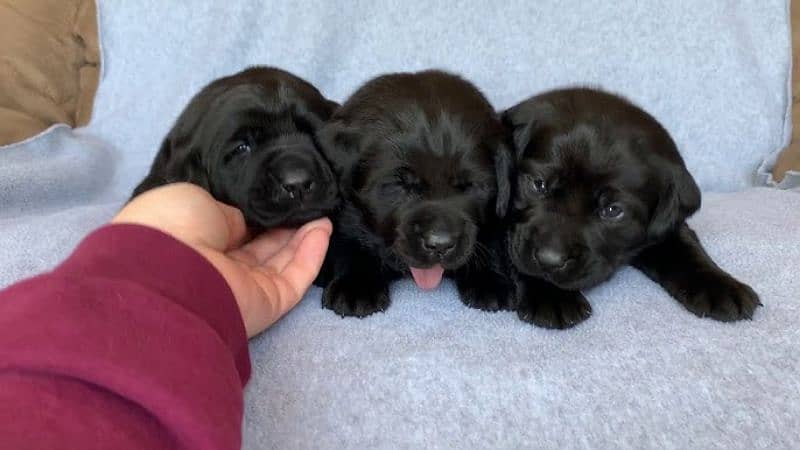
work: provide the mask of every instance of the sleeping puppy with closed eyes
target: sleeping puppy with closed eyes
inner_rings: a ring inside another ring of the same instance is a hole
[[[335,208],[338,198],[337,185],[329,165],[319,150],[314,135],[338,105],[324,98],[315,87],[291,73],[272,67],[253,67],[233,75],[216,80],[205,87],[191,100],[163,141],[149,173],[133,192],[133,197],[155,187],[174,182],[189,182],[203,187],[218,200],[239,208],[251,228],[258,230],[280,226],[296,226],[328,214]]]
[[[718,267],[705,251],[686,219],[699,209],[701,201],[699,188],[686,168],[671,136],[651,115],[618,96],[596,90],[576,88],[552,91],[530,98],[503,113],[504,122],[513,130],[517,162],[509,217],[508,248],[519,288],[517,310],[520,319],[548,328],[567,328],[585,320],[591,313],[591,306],[578,290],[590,288],[607,279],[622,265],[631,264],[657,283],[694,314],[722,321],[750,319],[760,302],[754,291]]]
[[[385,309],[390,305],[389,286],[391,281],[410,275],[420,289],[434,289],[446,275],[454,278],[463,302],[469,306],[486,310],[507,309],[513,293],[513,286],[505,274],[507,270],[493,249],[500,247],[500,239],[491,240],[490,236],[502,236],[499,217],[504,216],[508,202],[511,155],[507,132],[492,107],[476,87],[458,76],[438,71],[384,75],[370,81],[357,90],[335,113],[319,134],[320,143],[339,179],[342,198],[342,209],[333,217],[334,229],[326,260],[316,284],[324,287],[323,306],[342,316],[363,317]]]

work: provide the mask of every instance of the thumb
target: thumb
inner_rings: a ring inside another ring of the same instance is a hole
[[[330,235],[330,230],[321,227],[319,228],[314,228],[305,235],[299,245],[293,257],[283,270],[282,275],[291,283],[298,288],[297,292],[304,293],[311,284],[318,274],[324,261],[325,256],[329,245]]]
[[[295,239],[286,246],[262,266],[262,270],[278,275],[273,278],[278,297],[277,308],[279,316],[283,314],[296,304],[309,288],[321,269],[329,244],[331,232],[330,222],[326,219],[322,223],[318,222],[307,228],[308,224],[295,235]]]
[[[239,209],[217,201],[217,205],[224,217],[227,227],[227,236],[223,242],[214,243],[216,248],[222,251],[226,251],[240,247],[245,242],[249,239],[247,227],[243,214]]]

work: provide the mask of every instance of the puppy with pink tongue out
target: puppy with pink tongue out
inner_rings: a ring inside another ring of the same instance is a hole
[[[337,110],[326,125],[318,132],[317,139],[339,182],[342,204],[333,216],[334,230],[325,263],[316,284],[324,288],[322,304],[340,315],[363,317],[385,309],[390,305],[389,284],[395,280],[410,276],[421,290],[436,289],[445,276],[454,279],[463,303],[486,311],[511,308],[515,291],[507,273],[502,219],[508,206],[510,191],[511,156],[507,132],[494,109],[474,85],[455,75],[439,71],[381,75],[364,84]]]

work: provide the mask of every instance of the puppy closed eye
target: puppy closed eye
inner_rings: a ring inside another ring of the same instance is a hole
[[[455,189],[462,192],[470,192],[482,190],[485,188],[485,184],[468,179],[458,179],[454,180],[452,184]]]
[[[458,180],[453,183],[453,185],[457,190],[462,191],[467,191],[474,188],[476,186],[471,181],[467,180]]]
[[[618,203],[612,203],[605,206],[601,207],[598,214],[602,220],[609,221],[617,221],[621,220],[625,216],[625,212],[622,206]]]
[[[381,196],[388,198],[393,198],[405,195],[407,192],[405,188],[398,179],[393,179],[381,184],[379,188]]]
[[[412,172],[406,169],[402,169],[397,171],[395,175],[379,186],[382,194],[388,196],[397,196],[405,194],[418,194],[422,187],[419,178]]]

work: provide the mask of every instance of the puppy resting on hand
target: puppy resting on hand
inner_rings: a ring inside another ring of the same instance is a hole
[[[255,67],[212,82],[192,99],[164,140],[147,176],[134,190],[133,196],[158,186],[174,182],[189,182],[205,188],[218,200],[240,208],[250,226],[259,229],[281,226],[296,226],[329,213],[335,207],[338,197],[337,187],[330,167],[317,148],[314,134],[330,116],[337,105],[327,100],[311,84],[283,70],[265,67]]]

